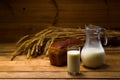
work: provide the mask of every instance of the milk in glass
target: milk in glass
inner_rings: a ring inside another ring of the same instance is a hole
[[[80,51],[78,50],[71,50],[67,51],[67,63],[68,73],[75,75],[80,73]]]

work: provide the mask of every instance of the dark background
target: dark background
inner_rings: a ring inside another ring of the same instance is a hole
[[[76,27],[81,26],[83,29],[85,24],[91,24],[98,25],[105,28],[109,30],[120,30],[120,0],[55,0],[56,1],[56,5],[54,4],[54,0],[4,0],[0,0],[0,42],[15,42],[23,36],[27,34],[30,34],[38,32],[49,26],[53,25],[57,11],[59,13],[57,16],[57,21],[56,19],[55,26],[58,27]]]

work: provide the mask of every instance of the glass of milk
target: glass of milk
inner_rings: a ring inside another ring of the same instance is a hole
[[[69,46],[67,49],[67,66],[68,74],[73,75],[79,75],[80,73],[80,47],[78,46]]]

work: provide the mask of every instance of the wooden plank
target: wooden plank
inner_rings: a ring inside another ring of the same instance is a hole
[[[15,49],[15,44],[2,44],[1,43],[0,48],[1,53],[0,51],[1,56],[0,57],[0,79],[59,79],[92,79],[119,79],[120,77],[120,63],[119,65],[120,57],[120,47],[110,48],[105,48],[106,52],[106,64],[101,67],[102,68],[96,69],[91,69],[84,67],[82,63],[81,62],[80,68],[81,74],[77,76],[72,76],[68,75],[67,70],[67,66],[60,67],[54,66],[51,65],[48,57],[44,56],[41,56],[36,58],[30,59],[26,59],[26,56],[17,56],[14,61],[10,61],[11,56],[10,55],[9,50],[11,51]],[[1,55],[5,53],[7,54],[3,55]]]
[[[22,2],[16,1],[13,6],[13,7],[17,8],[15,10],[16,16],[12,16],[8,15],[9,16],[4,15],[6,16],[3,15],[0,17],[4,16],[3,17],[1,20],[1,22],[20,22],[18,21],[22,22],[31,21],[29,22],[33,21],[37,21],[41,22],[41,21],[45,22],[46,20],[54,18],[54,15],[52,18],[48,18],[52,16],[51,14],[55,15],[55,9],[52,4],[48,1],[42,1],[44,0],[37,1],[39,0],[32,2],[32,0],[30,1],[20,1]],[[72,1],[70,0],[64,1],[59,0],[57,1],[60,7],[60,17],[63,17],[63,21],[64,23],[64,18],[66,19],[65,15],[66,16],[71,15],[74,17],[76,17],[76,13],[77,13],[77,17],[80,17],[85,15],[86,16],[90,16],[88,17],[84,17],[86,21],[90,17],[101,16],[102,13],[105,17],[96,17],[96,18],[95,21],[97,19],[100,18],[100,21],[105,20],[106,20],[106,18],[108,15],[107,9],[106,5],[107,6],[104,1],[105,0],[97,1],[99,0],[95,1],[96,0],[88,1],[89,0],[81,1],[83,0],[76,1],[78,0]],[[110,8],[109,13],[109,17],[112,16],[114,17],[116,15],[110,15],[112,13],[119,13],[119,9],[118,11],[119,6],[115,7],[115,4],[120,4],[119,3],[119,1],[117,2],[112,1],[112,3],[110,0],[109,4]],[[27,7],[26,10],[26,11],[24,15],[22,13],[22,9],[18,9],[24,7],[22,6]],[[73,23],[77,22],[75,21],[74,20],[76,20],[76,18],[73,19],[74,18],[67,19],[68,21],[72,19],[73,21],[74,21]],[[111,9],[114,10],[110,7],[113,7],[117,10],[111,11]],[[79,18],[78,22],[83,20],[82,18]],[[64,14],[62,13],[66,12],[69,14]],[[50,8],[51,5],[51,9],[49,10],[45,10]],[[111,17],[110,20],[113,20]],[[92,17],[91,20],[93,19]],[[113,2],[114,4],[112,4]],[[27,9],[28,7],[28,11]],[[115,18],[114,20],[116,20]],[[119,21],[118,19],[117,21]],[[70,21],[69,23],[71,23]],[[43,9],[44,8],[46,9]],[[52,9],[54,10],[51,10]],[[104,13],[106,14],[103,14]],[[100,15],[97,15],[98,14]],[[28,17],[30,18],[27,18]],[[48,19],[45,19],[46,18]]]
[[[65,71],[66,72],[60,72],[54,71],[56,72],[0,72],[0,78],[5,79],[9,78],[12,79],[64,79],[62,78],[67,79],[78,79],[76,78],[81,79],[94,79],[92,78],[97,79],[104,79],[106,78],[111,79],[109,78],[114,79],[119,79],[120,77],[120,72],[80,72],[82,73],[78,76],[73,76],[67,75],[69,74]]]
[[[48,57],[44,56],[45,55],[35,58],[31,59],[27,59],[25,55],[19,56],[18,56],[13,60],[15,61],[10,61],[11,57],[11,52],[15,50],[15,44],[1,44],[0,47],[0,71],[8,71],[6,72],[10,71],[8,72],[13,71],[67,71],[67,67],[66,66],[60,67],[53,66],[51,65]],[[116,47],[114,48],[105,48],[106,54],[106,63],[102,68],[98,69],[89,69],[84,67],[82,63],[81,62],[80,69],[82,71],[120,71],[120,68],[115,68],[120,66],[119,62],[120,58],[119,59],[120,55],[120,47]]]

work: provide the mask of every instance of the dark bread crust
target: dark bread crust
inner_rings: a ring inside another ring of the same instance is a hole
[[[51,64],[57,66],[63,66],[67,65],[67,46],[77,45],[81,45],[79,46],[83,45],[83,41],[79,39],[73,38],[69,38],[71,39],[67,39],[63,41],[59,41],[53,44],[49,49],[48,53],[50,61]]]

